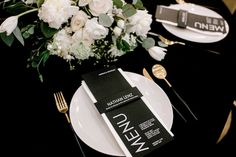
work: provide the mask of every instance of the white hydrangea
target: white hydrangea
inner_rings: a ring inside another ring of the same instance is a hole
[[[72,44],[72,39],[71,37],[65,29],[63,29],[61,30],[55,34],[53,38],[53,42],[48,45],[47,48],[50,52],[50,54],[55,55],[57,55],[61,57],[66,60],[70,60],[75,58],[68,52],[70,52],[71,42]]]

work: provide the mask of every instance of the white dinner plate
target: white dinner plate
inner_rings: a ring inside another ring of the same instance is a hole
[[[96,150],[105,154],[116,156],[124,156],[124,154],[115,140],[115,139],[109,130],[104,121],[89,97],[81,85],[76,91],[73,96],[70,105],[69,115],[70,115],[72,125],[76,133],[82,141],[92,148]],[[173,121],[173,112],[171,102],[166,94],[157,84],[141,75],[135,73],[129,72],[125,72],[125,73],[147,99],[154,110],[158,113],[160,117],[166,125],[166,126],[170,131]]]
[[[210,43],[219,41],[225,38],[227,35],[229,31],[229,26],[227,22],[225,20],[226,24],[226,33],[221,35],[209,35],[192,31],[187,29],[179,28],[179,27],[168,24],[166,24],[162,23],[165,29],[174,35],[180,38],[190,41],[201,43]],[[179,10],[178,9],[188,10],[186,11],[196,14],[205,16],[209,16],[213,17],[222,18],[222,16],[217,13],[216,12],[205,7],[190,3],[185,3],[183,4],[174,4],[169,6],[169,8],[175,9]]]

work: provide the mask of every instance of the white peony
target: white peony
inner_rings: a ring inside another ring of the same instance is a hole
[[[91,38],[96,40],[97,39],[101,39],[105,38],[108,34],[108,32],[109,30],[103,26],[98,23],[97,18],[92,18],[92,19],[87,21],[85,25],[85,28],[84,28],[87,33],[91,36]]]
[[[113,4],[112,0],[92,0],[89,4],[89,8],[93,16],[98,16],[98,15],[103,13],[104,14],[108,13],[108,11],[112,10]]]
[[[18,22],[18,16],[10,16],[12,17],[8,17],[0,26],[0,33],[5,32],[7,33],[7,37],[8,36],[14,31],[17,26]]]
[[[84,12],[83,11],[79,11],[72,17],[71,22],[71,27],[73,32],[75,32],[79,30],[84,26],[88,19],[88,15]]]
[[[127,19],[129,20],[131,26],[128,30],[129,32],[136,33],[138,36],[142,36],[146,37],[146,36],[148,32],[151,28],[150,26],[152,22],[152,15],[148,14],[147,11],[148,10],[137,10],[137,13]]]
[[[70,0],[45,0],[42,6],[39,10],[38,15],[40,19],[49,24],[49,27],[57,29],[59,29],[63,23],[66,23],[70,17],[76,13],[79,9],[79,7],[71,5],[72,1]]]
[[[152,58],[158,61],[162,61],[160,60],[164,59],[165,55],[166,55],[165,51],[167,51],[167,49],[156,46],[154,46],[149,49],[148,50],[149,53]]]

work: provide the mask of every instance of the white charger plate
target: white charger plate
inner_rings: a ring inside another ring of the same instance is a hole
[[[179,27],[168,24],[166,24],[162,23],[165,29],[174,35],[178,37],[186,40],[195,42],[200,43],[211,43],[219,41],[225,38],[227,35],[229,31],[229,26],[226,20],[226,33],[221,35],[209,35],[192,31],[187,29],[179,28]],[[176,9],[182,9],[192,13],[205,16],[209,16],[214,17],[221,18],[223,17],[214,11],[202,6],[190,3],[185,3],[183,4],[174,4],[169,6],[169,8]]]
[[[70,105],[69,113],[71,120],[72,125],[76,133],[82,141],[92,148],[102,153],[114,156],[124,156],[124,154],[115,140],[115,139],[109,130],[104,121],[91,100],[81,85],[76,91],[73,96]],[[171,102],[166,94],[157,84],[141,75],[135,73],[129,72],[125,72],[125,73],[147,99],[155,111],[160,117],[165,124],[170,131],[173,121],[173,112]]]

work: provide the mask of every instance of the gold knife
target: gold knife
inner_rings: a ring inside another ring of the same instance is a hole
[[[145,68],[143,68],[143,76],[144,76],[149,79],[152,80],[154,80],[152,78]]]
[[[232,111],[231,109],[229,113],[226,121],[223,129],[216,143],[218,144],[225,136],[228,132],[230,128],[232,121]],[[234,100],[233,104],[236,108],[236,100]]]

